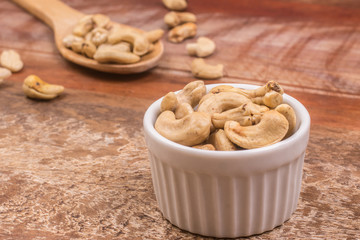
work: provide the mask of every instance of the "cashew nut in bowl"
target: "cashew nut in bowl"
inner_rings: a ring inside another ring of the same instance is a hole
[[[193,108],[192,107],[189,103],[183,102],[184,103],[180,103],[177,107],[175,111],[175,115],[176,119],[180,119],[188,115],[189,115],[194,112]]]
[[[214,42],[210,39],[206,37],[199,37],[196,43],[190,43],[186,45],[186,47],[187,51],[190,56],[205,57],[207,57],[214,53],[216,46]]]
[[[206,93],[206,88],[203,81],[201,80],[196,80],[198,81],[193,81],[187,84],[177,95],[177,99],[179,103],[183,103],[184,102],[188,103],[193,107],[194,107],[199,104],[199,103],[202,98]]]
[[[187,1],[185,0],[162,0],[163,3],[168,9],[177,11],[181,11],[186,9],[187,7]]]
[[[183,42],[185,39],[194,37],[195,36],[197,31],[197,27],[196,24],[189,22],[190,23],[185,23],[181,25],[175,27],[168,32],[168,38],[170,42],[177,43]]]
[[[271,108],[274,108],[281,104],[283,101],[283,96],[279,92],[273,91],[269,91],[271,92],[267,92],[264,96],[260,97],[256,97],[251,99],[254,103],[259,104],[263,104]]]
[[[221,151],[233,151],[237,150],[237,148],[228,138],[225,133],[223,129],[219,129],[211,134],[210,134],[209,138],[207,142],[211,144],[215,147],[216,150]]]
[[[191,147],[195,148],[205,150],[215,151],[216,150],[214,146],[211,144],[202,144],[193,146]]]
[[[222,77],[223,75],[223,66],[222,64],[212,65],[205,63],[204,59],[200,58],[195,58],[197,59],[194,59],[191,65],[191,71],[194,77],[204,79],[217,79]]]
[[[178,105],[178,102],[176,94],[174,92],[170,92],[164,96],[160,106],[160,110],[161,112],[168,111],[173,111],[173,113]]]
[[[260,106],[255,104],[251,102],[247,102],[238,107],[227,110],[220,113],[213,113],[212,118],[212,122],[215,128],[223,128],[225,123],[225,122],[230,120],[239,122],[241,126],[247,126],[254,125],[260,122],[260,121],[262,114],[261,109],[260,111]]]
[[[285,136],[289,128],[289,124],[287,119],[280,113],[274,110],[266,111],[257,125],[249,126],[241,126],[238,122],[234,121],[226,121],[224,128],[226,135],[230,140],[230,141],[239,146],[246,149],[250,149],[262,147],[270,145],[278,142],[282,140]]]
[[[197,111],[199,112],[203,112],[207,113],[211,116],[215,113],[220,113],[230,109],[238,107],[246,103],[251,102],[250,99],[249,99],[242,95],[234,92],[221,92],[217,94],[214,94],[210,93],[204,96],[204,100],[200,101]]]
[[[292,135],[294,131],[296,124],[296,115],[294,110],[290,105],[286,104],[281,104],[275,108],[275,110],[282,114],[288,120],[289,124],[289,128],[287,134],[285,135],[285,139],[286,138]]]
[[[24,92],[27,97],[36,99],[49,100],[54,98],[61,94],[64,90],[64,87],[60,85],[50,84],[47,83],[39,78],[38,76],[34,75],[29,75],[29,76],[25,78],[24,82],[22,87]]]
[[[164,22],[171,28],[187,22],[191,22],[195,23],[196,21],[196,17],[193,13],[187,12],[179,12],[171,11],[164,16]]]
[[[183,145],[188,146],[192,146],[200,144],[206,140],[210,133],[211,119],[209,115],[205,113],[194,112],[180,119],[175,119],[175,114],[171,111],[163,111],[158,117],[155,123],[155,128],[161,135],[170,140]]]

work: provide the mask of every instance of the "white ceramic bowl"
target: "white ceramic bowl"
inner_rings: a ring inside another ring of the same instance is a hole
[[[304,157],[309,137],[310,121],[309,113],[300,102],[288,95],[284,94],[284,101],[293,107],[296,113],[297,121],[296,132],[288,138],[270,146],[255,149],[235,151],[211,151],[192,148],[175,143],[161,136],[154,128],[154,124],[159,113],[161,98],[153,103],[146,112],[144,118],[144,128],[146,141],[150,156],[153,185],[159,207],[165,218],[180,228],[198,234],[215,237],[237,237],[263,233],[285,222],[296,209],[300,191]],[[254,85],[234,84],[229,84],[235,87],[253,89],[259,87]],[[207,85],[208,91],[218,84]]]

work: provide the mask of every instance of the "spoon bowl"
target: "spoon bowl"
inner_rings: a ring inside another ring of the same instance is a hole
[[[70,7],[58,0],[12,0],[17,4],[44,22],[53,30],[55,43],[61,55],[66,59],[76,64],[89,68],[104,72],[123,74],[128,74],[144,72],[156,66],[164,53],[164,48],[162,43],[160,40],[155,43],[153,51],[141,57],[139,62],[131,64],[109,64],[99,63],[93,59],[88,58],[72,51],[64,46],[62,42],[63,38],[71,33],[74,27],[85,14]],[[136,28],[127,25],[119,24],[125,28],[129,28],[140,32],[144,32],[140,29]]]

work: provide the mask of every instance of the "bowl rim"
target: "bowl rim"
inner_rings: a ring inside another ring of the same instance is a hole
[[[185,151],[195,156],[200,155],[198,156],[213,158],[217,158],[249,157],[253,157],[254,155],[263,154],[277,150],[285,149],[295,141],[303,138],[308,134],[310,127],[310,115],[304,105],[290,95],[283,93],[284,103],[286,103],[293,107],[297,117],[297,121],[300,121],[298,129],[289,137],[280,141],[280,142],[263,147],[252,149],[247,149],[235,151],[214,151],[194,148],[176,143],[164,137],[157,132],[154,126],[156,119],[160,112],[160,105],[163,97],[159,98],[149,106],[144,115],[143,122],[144,131],[147,132],[148,137],[157,142],[167,147],[181,151]],[[227,85],[247,89],[253,89],[261,87],[257,85],[234,83],[218,83],[216,84],[206,84],[207,93],[213,87],[221,85]],[[180,92],[179,90],[174,93]]]

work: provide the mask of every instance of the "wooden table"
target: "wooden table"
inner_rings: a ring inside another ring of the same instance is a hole
[[[200,239],[204,238],[178,229],[165,220],[158,209],[151,181],[150,166],[142,129],[142,117],[147,107],[155,100],[170,91],[178,90],[194,79],[189,70],[192,58],[186,54],[185,44],[171,44],[164,37],[165,53],[158,67],[147,72],[129,76],[101,73],[78,66],[63,59],[55,48],[52,31],[44,24],[11,2],[0,0],[0,50],[12,48],[20,53],[25,65],[22,71],[11,76],[0,87],[0,239]],[[206,60],[210,63],[224,63],[226,76],[218,80],[205,83],[245,83],[261,85],[270,80],[278,81],[288,93],[303,103],[310,113],[312,121],[310,138],[304,165],[302,187],[297,210],[289,220],[272,231],[256,236],[251,239],[287,239],[291,238],[314,239],[359,239],[360,233],[360,2],[356,0],[244,0],[240,1],[190,0],[188,10],[196,14],[198,21],[198,36],[208,36],[217,43],[217,52]],[[133,0],[75,1],[65,0],[68,5],[85,13],[105,13],[113,20],[147,30],[161,28],[167,30],[162,18],[167,12],[160,0]],[[25,98],[21,89],[21,83],[28,74],[36,74],[48,82],[65,85],[67,91],[60,97],[50,102],[36,101]]]

